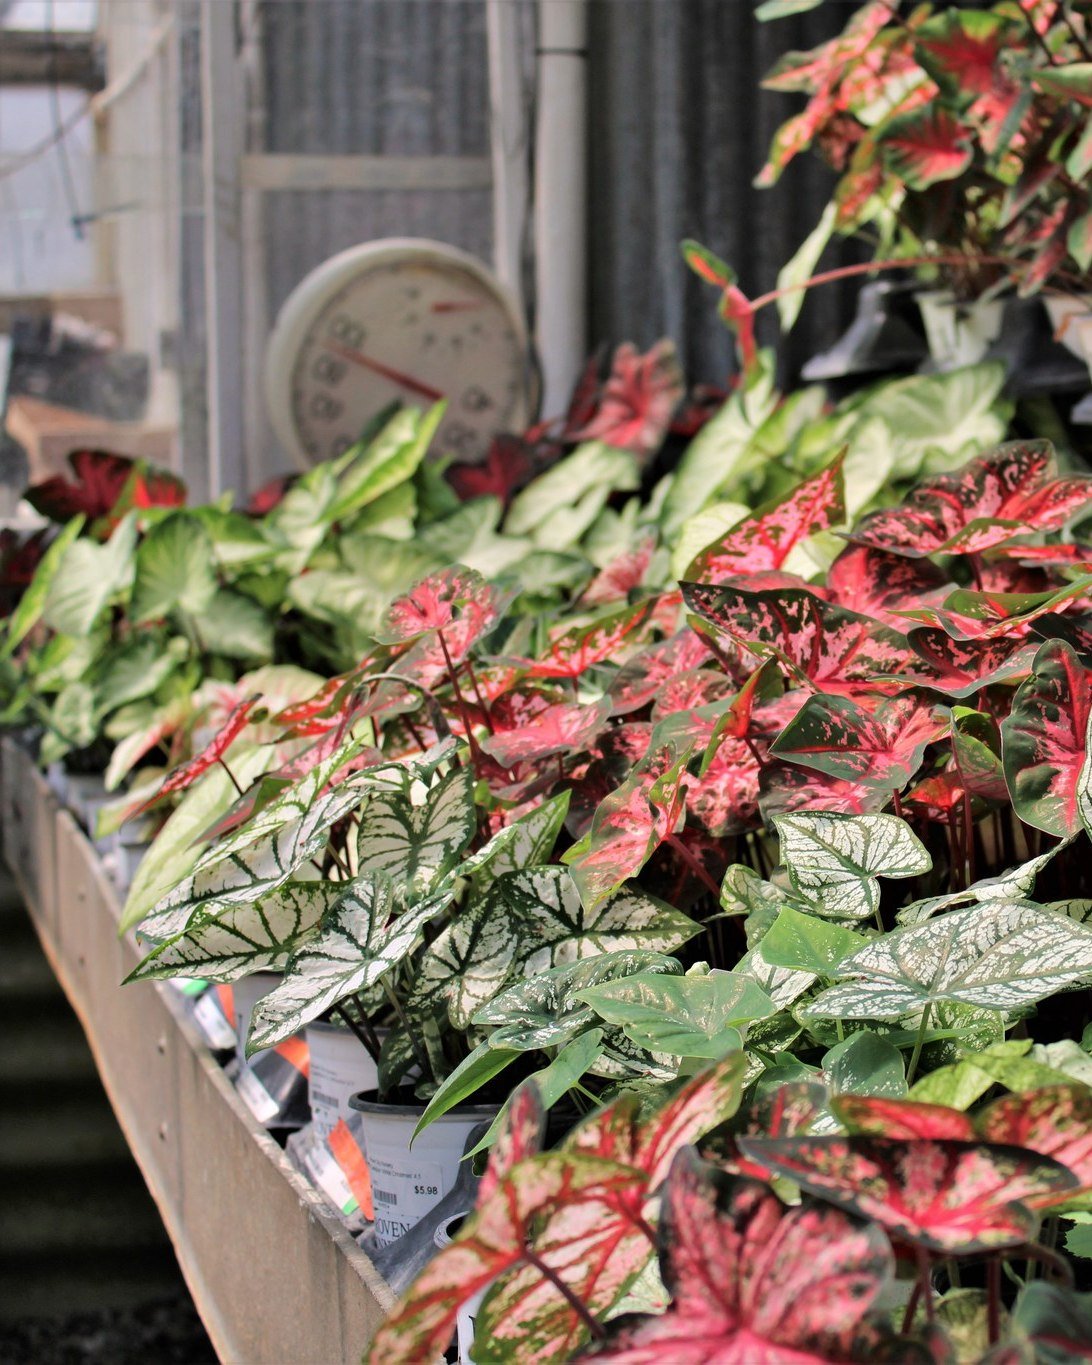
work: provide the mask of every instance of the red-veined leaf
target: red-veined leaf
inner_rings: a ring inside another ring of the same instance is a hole
[[[687,1149],[675,1161],[667,1191],[661,1226],[661,1271],[673,1302],[665,1314],[622,1319],[613,1325],[608,1341],[583,1359],[609,1360],[630,1365],[757,1365],[805,1365],[866,1360],[875,1352],[882,1334],[865,1319],[894,1271],[891,1247],[878,1228],[813,1202],[788,1210],[766,1186],[750,1180],[728,1177]]]
[[[965,1254],[1019,1245],[1033,1236],[1039,1220],[1025,1201],[1074,1189],[1076,1177],[1051,1158],[1010,1146],[947,1140],[910,1140],[861,1136],[846,1138],[737,1139],[744,1155],[818,1196],[882,1225],[895,1237],[943,1254]]]
[[[477,1200],[479,1207],[491,1199],[502,1181],[518,1163],[536,1154],[541,1150],[546,1121],[541,1096],[534,1082],[525,1082],[513,1094],[490,1152],[488,1162],[479,1184]]]
[[[255,694],[236,705],[219,731],[202,751],[170,773],[156,793],[141,804],[132,814],[140,814],[157,804],[167,796],[186,789],[214,765],[222,760],[231,745],[251,720],[252,714],[262,699],[261,694]]]
[[[572,433],[572,440],[598,440],[645,459],[653,455],[663,441],[673,414],[685,392],[685,385],[674,342],[661,338],[642,356],[631,342],[617,348],[597,413],[583,428]]]
[[[1030,671],[1036,650],[1036,644],[1002,636],[976,640],[956,640],[940,629],[921,627],[908,631],[907,638],[912,649],[930,668],[915,671],[913,667],[901,671],[900,677],[909,683],[917,683],[957,697],[966,697],[992,683],[1024,676]]]
[[[900,608],[941,602],[951,586],[938,568],[928,560],[910,560],[870,545],[851,545],[834,561],[827,576],[826,585],[833,604],[866,616],[870,616],[900,631],[905,628],[905,623],[897,613]]]
[[[445,477],[460,499],[464,501],[480,497],[496,497],[506,506],[518,490],[533,477],[535,470],[530,447],[524,438],[509,434],[502,434],[494,437],[489,447],[485,460],[478,464],[460,463],[452,464],[445,472]]]
[[[1054,450],[1048,441],[1012,442],[975,458],[953,473],[940,475],[919,485],[902,507],[878,512],[866,518],[851,534],[852,540],[916,559],[936,553],[977,554],[1019,536],[1059,527],[1092,499],[1092,481],[1086,476],[1057,477]]]
[[[587,749],[606,722],[611,710],[609,699],[603,698],[593,704],[559,703],[545,708],[517,728],[498,731],[481,741],[481,748],[503,766],[509,768],[520,762],[534,762],[556,753],[577,754]]]
[[[966,97],[991,93],[1002,78],[999,59],[1011,36],[1012,25],[993,12],[948,11],[934,16],[915,31],[916,54],[921,64],[949,93]]]
[[[133,506],[181,506],[185,500],[185,485],[173,475],[161,470],[151,470],[140,461],[103,451],[86,449],[70,452],[68,459],[73,478],[58,475],[30,487],[24,494],[25,499],[40,513],[52,520],[63,522],[82,512],[91,524],[114,510],[131,480],[139,481],[141,501],[136,500],[135,492]]]
[[[1055,836],[1071,835],[1081,828],[1077,791],[1092,701],[1089,674],[1072,648],[1062,640],[1051,640],[1036,653],[1032,675],[1018,688],[1009,714],[1001,724],[1004,771],[1015,811],[1022,820]]]
[[[819,694],[808,699],[771,746],[771,752],[784,760],[840,778],[886,791],[900,790],[919,770],[927,746],[942,737],[948,729],[948,720],[943,710],[919,694],[908,693],[882,700],[869,712],[849,698]]]
[[[690,779],[686,792],[687,813],[712,836],[718,838],[756,828],[759,822],[760,758],[765,759],[766,741],[748,741],[724,731],[716,741],[716,750],[699,777]]]
[[[845,1094],[832,1098],[831,1109],[851,1133],[905,1140],[945,1140],[973,1142],[979,1137],[972,1120],[963,1112],[946,1106],[872,1096]],[[1021,1146],[1026,1144],[1014,1142],[1009,1145]],[[990,1141],[1007,1141],[990,1137]]]
[[[826,603],[804,589],[753,593],[731,585],[718,586],[684,583],[683,594],[688,607],[739,644],[760,655],[776,657],[787,666],[791,675],[822,691],[851,695],[896,691],[895,683],[879,681],[882,675],[894,676],[915,658],[902,635],[863,616]]]
[[[580,598],[581,605],[603,605],[627,600],[630,593],[640,587],[650,564],[656,547],[656,534],[649,534],[641,539],[636,546],[621,553],[608,563],[596,576]]]
[[[663,682],[701,667],[713,657],[705,639],[687,627],[668,639],[648,646],[633,654],[612,680],[609,691],[613,706],[613,714],[620,715],[639,709],[656,698]]]
[[[687,579],[706,584],[718,584],[736,576],[761,571],[780,570],[795,547],[813,535],[842,523],[845,513],[842,468],[844,455],[840,455],[821,472],[799,483],[787,496],[765,504],[698,554],[687,569]]]
[[[759,803],[763,821],[768,825],[774,816],[802,811],[827,811],[844,814],[871,814],[881,812],[890,800],[890,793],[881,788],[832,776],[822,772],[797,767],[778,761],[769,761],[759,774]]]
[[[529,677],[577,678],[593,665],[615,658],[622,645],[646,623],[655,601],[651,599],[599,616],[588,624],[569,628],[553,639],[543,658],[535,660],[520,659],[515,661],[526,666]]]
[[[1028,1093],[1003,1096],[988,1107],[976,1120],[979,1133],[987,1141],[1026,1148],[1051,1157],[1072,1172],[1082,1189],[1092,1188],[1092,1090],[1081,1084],[1062,1084],[1045,1087]],[[1036,1207],[1045,1207],[1058,1200],[1047,1195],[1043,1199],[1031,1198],[1028,1202]],[[1070,1197],[1074,1191],[1067,1191],[1061,1198]]]
[[[927,106],[895,117],[885,127],[880,141],[887,169],[913,190],[923,190],[934,184],[960,176],[971,165],[972,153],[970,148],[971,130],[963,126],[952,114],[942,107]]]
[[[407,594],[395,600],[387,611],[383,632],[377,632],[377,638],[388,643],[405,643],[441,631],[451,654],[463,658],[476,640],[486,633],[498,617],[498,604],[493,590],[480,574],[459,565],[433,574],[422,580]]]

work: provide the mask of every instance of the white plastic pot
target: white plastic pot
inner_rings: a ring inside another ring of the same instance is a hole
[[[978,363],[1000,335],[1005,301],[996,298],[965,303],[958,302],[950,290],[936,290],[918,293],[917,300],[932,360],[937,370],[944,371]]]
[[[378,1102],[374,1091],[351,1096],[351,1107],[361,1113],[364,1148],[371,1178],[375,1215],[374,1232],[377,1246],[388,1247],[430,1212],[455,1186],[467,1138],[477,1125],[492,1120],[499,1111],[497,1106],[480,1105],[455,1108],[438,1118],[413,1141],[413,1132],[425,1110],[423,1105]]]
[[[233,982],[233,1001],[235,1018],[236,1054],[240,1068],[252,1063],[265,1052],[255,1053],[249,1060],[245,1055],[245,1046],[253,1010],[258,1001],[276,987],[283,979],[281,973],[257,972]]]
[[[349,1101],[353,1094],[374,1089],[379,1085],[376,1063],[353,1032],[347,1027],[326,1022],[315,1021],[307,1025],[306,1034],[310,1055],[310,1106],[314,1131],[321,1140],[327,1138],[341,1119],[348,1119],[352,1111]]]

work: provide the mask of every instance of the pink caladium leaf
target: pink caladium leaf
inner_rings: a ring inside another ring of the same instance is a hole
[[[1049,1156],[1071,1171],[1083,1192],[1092,1187],[1092,1091],[1082,1084],[1058,1084],[1023,1094],[1006,1095],[989,1106],[976,1120],[977,1130],[986,1141],[1025,1148]],[[1049,1191],[1045,1196],[1030,1196],[1027,1201],[1032,1207],[1044,1207],[1073,1195],[1076,1191],[1067,1191],[1055,1198]]]
[[[1003,765],[1014,809],[1022,820],[1054,836],[1071,836],[1082,827],[1078,803],[1078,782],[1086,751],[1085,742],[1092,702],[1090,675],[1072,648],[1062,640],[1051,640],[1036,653],[1032,674],[1017,690],[1010,712],[1001,725]]]
[[[448,1246],[432,1259],[413,1284],[399,1307],[385,1322],[373,1340],[367,1360],[373,1365],[414,1365],[443,1356],[462,1304],[483,1290],[500,1275],[523,1262],[533,1238],[533,1222],[557,1210],[564,1211],[576,1247],[610,1216],[614,1199],[631,1191],[639,1179],[633,1168],[594,1156],[554,1152],[526,1158],[505,1174]],[[535,1344],[546,1350],[554,1344],[538,1337]],[[536,1286],[542,1278],[534,1271]]]
[[[632,453],[641,459],[648,459],[658,450],[685,391],[685,385],[674,342],[661,338],[642,356],[632,343],[625,343],[615,351],[610,375],[604,388],[598,410],[587,424],[572,434],[573,439],[584,441],[597,440]]]
[[[944,1254],[969,1254],[1019,1245],[1033,1237],[1039,1220],[1026,1201],[1075,1189],[1077,1179],[1056,1160],[1012,1146],[948,1140],[906,1140],[865,1135],[844,1138],[737,1139],[741,1151],[748,1158],[839,1207],[880,1223],[894,1238]]]
[[[923,685],[959,698],[967,697],[993,683],[1024,677],[1030,671],[1036,650],[1035,643],[1003,636],[977,640],[955,640],[938,628],[921,627],[909,631],[906,639],[927,668],[902,670],[900,677],[907,683]]]
[[[690,269],[706,282],[721,289],[721,298],[717,312],[735,335],[741,364],[746,373],[752,372],[758,358],[754,327],[755,312],[751,302],[738,286],[734,272],[711,251],[695,241],[688,239],[681,244],[683,257]]]
[[[949,11],[933,17],[919,27],[915,35],[915,53],[920,63],[943,88],[953,93],[979,96],[994,91],[1004,78],[1000,57],[1011,39],[1013,26],[994,13],[985,12]]]
[[[636,876],[660,845],[673,834],[682,814],[688,777],[686,766],[695,744],[686,744],[684,737],[662,736],[662,727],[657,728],[648,751],[623,784],[599,804],[587,834],[564,855],[585,907],[590,908],[608,897],[628,878]]]
[[[1031,626],[1033,634],[1042,639],[1048,640],[1052,639],[1063,640],[1070,645],[1086,665],[1092,666],[1092,617],[1071,617],[1060,614],[1046,613],[1035,620]]]
[[[900,608],[941,603],[952,587],[938,567],[927,560],[911,560],[868,545],[850,545],[834,562],[828,573],[826,583],[831,601],[838,606],[875,619],[898,630],[905,629],[905,623],[897,613]]]
[[[843,523],[845,514],[842,466],[845,455],[840,455],[822,471],[798,484],[786,497],[765,504],[699,553],[688,568],[686,578],[704,584],[719,584],[738,575],[780,570],[795,547],[813,535]]]
[[[939,182],[957,178],[970,166],[972,159],[971,143],[972,130],[962,124],[945,108],[929,106],[896,116],[885,125],[880,140],[887,169],[912,189],[923,190]]]
[[[1032,593],[1012,593],[958,589],[946,598],[943,607],[907,608],[900,613],[909,622],[916,621],[942,630],[956,640],[984,640],[1001,636],[1024,637],[1039,619],[1056,615],[1059,608],[1078,603],[1086,610],[1092,578],[1081,578],[1052,591]]]
[[[870,711],[847,697],[819,694],[808,699],[771,746],[771,753],[788,762],[883,791],[901,790],[919,770],[927,747],[945,735],[950,724],[944,710],[921,694],[909,692],[879,701]]]
[[[504,1178],[522,1161],[541,1151],[546,1124],[546,1116],[539,1091],[533,1082],[524,1082],[513,1094],[490,1152],[488,1162],[479,1184],[477,1199],[478,1205],[483,1205],[492,1198]]]
[[[132,814],[140,814],[157,804],[166,797],[186,789],[223,759],[231,745],[247,725],[253,721],[255,711],[262,699],[261,694],[255,694],[236,705],[221,728],[210,742],[202,751],[170,773],[153,796],[142,803]]]
[[[668,639],[645,647],[632,655],[611,681],[609,691],[615,715],[622,715],[639,709],[655,699],[664,683],[676,677],[699,668],[710,661],[713,655],[704,639],[687,626]]]
[[[609,699],[603,698],[597,702],[587,705],[576,703],[559,703],[545,708],[518,728],[497,732],[481,741],[481,749],[507,769],[521,762],[534,762],[558,753],[577,754],[588,749],[607,720],[611,710]]]
[[[590,623],[565,630],[553,639],[542,659],[515,661],[525,666],[529,677],[577,678],[594,665],[617,657],[620,649],[645,625],[654,606],[654,598],[598,616]]]
[[[702,1161],[691,1148],[678,1155],[667,1189],[661,1223],[661,1274],[673,1301],[665,1314],[623,1318],[611,1325],[609,1340],[581,1359],[609,1360],[630,1365],[753,1365],[797,1365],[868,1360],[875,1354],[883,1333],[867,1319],[893,1272],[892,1249],[880,1229],[835,1209],[809,1202],[790,1210],[762,1183],[731,1177]]]
[[[833,1112],[851,1133],[905,1140],[944,1140],[975,1142],[979,1135],[971,1118],[963,1112],[947,1106],[873,1096],[847,1094],[834,1097],[831,1102]],[[1026,1144],[1014,1142],[1008,1145],[1022,1146]]]
[[[573,1160],[593,1160],[612,1167],[617,1164],[631,1172],[631,1184],[614,1188],[595,1211],[596,1223],[583,1214],[578,1203],[550,1208],[538,1224],[533,1251],[597,1317],[607,1313],[651,1256],[653,1245],[643,1209],[667,1178],[677,1152],[729,1119],[739,1106],[744,1066],[742,1055],[736,1052],[689,1081],[656,1110],[642,1118],[636,1096],[628,1095],[583,1122],[566,1137],[562,1154]],[[548,1365],[570,1359],[574,1350],[587,1342],[587,1330],[568,1300],[532,1266],[526,1265],[506,1276],[484,1301],[475,1324],[485,1361],[512,1360],[533,1348],[536,1365]]]
[[[641,538],[634,547],[623,552],[610,561],[595,577],[581,596],[581,604],[595,606],[627,601],[629,594],[640,587],[651,562],[656,546],[656,534],[650,534]]]
[[[459,566],[436,572],[422,580],[408,593],[394,601],[388,610],[383,629],[376,637],[386,643],[406,643],[442,631],[450,652],[465,656],[472,644],[489,630],[498,617],[498,604],[495,592],[479,573]]]
[[[1054,449],[1047,440],[1008,443],[977,457],[959,469],[921,483],[902,507],[871,514],[851,534],[852,540],[913,559],[937,553],[978,554],[1019,536],[1059,527],[1092,500],[1092,480],[1087,475],[1058,477]]]
[[[771,760],[759,773],[759,804],[763,822],[769,824],[773,816],[801,811],[830,811],[843,814],[872,814],[881,812],[890,802],[890,792],[876,786],[837,777],[815,770],[810,770]]]
[[[698,777],[691,777],[686,792],[686,808],[689,815],[711,836],[721,838],[756,828],[759,823],[759,799],[761,763],[765,756],[766,744],[762,741],[748,741],[724,731],[717,739],[715,750]]]
[[[533,477],[535,466],[529,443],[519,436],[501,433],[492,440],[484,461],[478,464],[462,463],[451,464],[445,472],[445,477],[460,499],[466,501],[480,497],[496,497],[506,506],[519,489]]]
[[[902,635],[868,618],[824,602],[804,589],[752,593],[732,585],[716,586],[684,582],[683,595],[689,608],[737,643],[759,655],[779,659],[795,679],[818,690],[849,695],[896,691],[897,684],[879,681],[882,675],[896,675],[916,658]]]

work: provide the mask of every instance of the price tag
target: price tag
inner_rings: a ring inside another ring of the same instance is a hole
[[[270,1095],[249,1066],[240,1069],[236,1082],[237,1091],[257,1120],[265,1125],[279,1112],[279,1105]]]

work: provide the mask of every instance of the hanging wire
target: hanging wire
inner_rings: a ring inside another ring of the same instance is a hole
[[[50,77],[49,86],[50,106],[62,186],[68,210],[70,224],[77,240],[84,240],[86,216],[80,210],[63,124],[56,60],[58,55],[53,44],[50,57]],[[46,6],[45,12],[46,32],[51,37],[55,37],[56,31],[54,21],[54,0],[45,0]]]

